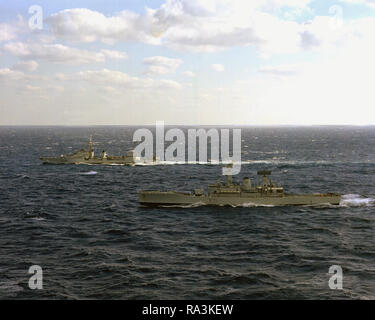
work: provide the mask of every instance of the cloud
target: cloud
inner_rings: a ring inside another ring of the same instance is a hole
[[[267,66],[259,68],[258,70],[260,73],[269,75],[283,77],[288,76],[294,76],[298,74],[298,70],[299,68],[295,65],[279,65],[277,66]]]
[[[182,72],[183,75],[187,77],[191,77],[192,78],[196,76],[196,74],[194,72],[190,71],[186,71]]]
[[[341,2],[353,4],[364,4],[369,6],[373,8],[375,8],[375,1],[373,0],[338,0]]]
[[[212,64],[211,67],[214,71],[221,72],[222,72],[226,69],[225,68],[222,64]]]
[[[4,23],[1,23],[0,26],[0,42],[12,40],[12,39],[16,38],[16,29],[12,25]]]
[[[12,67],[12,70],[16,70],[26,72],[31,72],[36,71],[39,65],[36,61],[32,60],[29,61],[21,61],[16,64]]]
[[[256,35],[251,24],[252,8],[246,8],[246,18],[242,12],[241,17],[235,17],[236,13],[235,6],[226,1],[205,2],[199,1],[180,1],[168,1],[159,8],[155,10],[149,9],[147,13],[152,32],[160,37],[165,45],[181,51],[206,52],[210,52],[224,49],[232,46],[257,44],[261,41]]]
[[[117,59],[126,59],[127,55],[122,52],[111,50],[102,50],[98,52],[69,47],[59,44],[43,44],[19,42],[11,42],[4,45],[4,50],[13,55],[24,59],[43,60],[51,62],[73,64],[81,64],[90,63],[105,62],[106,58]]]
[[[67,9],[56,13],[46,18],[46,24],[54,37],[58,40],[77,42],[100,42],[112,44],[119,42],[137,42],[156,45],[162,45],[179,51],[200,52],[213,52],[239,46],[254,46],[262,56],[267,57],[276,54],[287,54],[319,49],[328,37],[335,41],[335,31],[331,24],[336,17],[315,17],[310,24],[306,24],[282,19],[280,14],[276,14],[280,8],[287,8],[287,12],[310,10],[308,6],[311,0],[255,0],[251,1],[235,0],[167,0],[159,8],[155,9],[146,8],[145,14],[139,14],[126,10],[110,15],[105,15],[99,12],[83,8]],[[126,59],[126,53],[103,50],[95,56],[88,51],[74,54],[72,47],[72,61],[77,60],[85,64],[89,61],[102,61],[106,58],[119,59]],[[11,40],[14,35],[9,29],[9,25],[1,24],[0,29],[0,38]],[[159,66],[153,66],[149,70],[150,74],[165,74],[166,69]],[[375,0],[341,0],[353,2],[375,3]],[[58,50],[61,54],[62,48],[44,47],[42,51]],[[42,58],[50,59],[47,52]],[[65,59],[61,57],[54,59],[60,61]],[[318,28],[326,30],[321,32]],[[49,46],[62,46],[57,44]],[[34,59],[31,55],[28,59]]]
[[[66,89],[62,86],[56,85],[49,85],[48,84],[47,89],[51,89],[56,91],[58,92],[62,92]]]
[[[69,77],[65,76],[64,80],[70,79],[71,80],[82,80],[92,84],[110,86],[119,86],[123,88],[138,89],[168,88],[177,89],[183,88],[178,82],[170,80],[156,80],[148,78],[139,78],[130,76],[123,72],[105,69],[101,70],[94,70],[82,71],[74,75]]]
[[[87,42],[94,42],[98,41],[106,43],[126,42],[133,41],[156,45],[163,45],[181,51],[204,52],[212,52],[236,46],[248,46],[252,45],[259,48],[273,49],[279,47],[281,40],[275,43],[275,34],[283,34],[286,38],[286,46],[292,41],[294,46],[298,46],[300,32],[298,23],[292,24],[271,15],[270,11],[283,7],[304,8],[311,0],[255,0],[251,1],[235,0],[168,0],[157,9],[146,8],[146,14],[140,15],[126,10],[111,16],[106,16],[99,12],[86,9],[67,9],[54,14],[47,18],[46,21],[55,37],[66,41]]]
[[[149,66],[148,67],[145,73],[148,74],[163,75],[168,74],[175,73],[176,69],[184,62],[180,59],[174,59],[161,56],[153,56],[155,57],[144,58],[144,63]]]
[[[143,17],[135,13],[125,10],[115,15],[108,17],[99,12],[83,8],[67,9],[51,15],[50,17],[46,18],[46,22],[55,36],[61,39],[80,42],[93,42],[98,41],[111,44],[120,41],[136,41],[148,43],[158,43],[159,41],[148,35]]]
[[[99,12],[88,9],[80,8],[63,10],[46,18],[46,22],[55,37],[64,41],[83,42],[100,42],[113,44],[119,42],[137,42],[155,45],[162,45],[179,51],[200,52],[214,52],[238,46],[254,46],[263,57],[267,57],[277,54],[286,54],[297,53],[308,50],[317,50],[326,44],[328,39],[333,44],[337,42],[337,33],[332,24],[337,16],[316,17],[308,24],[280,18],[287,15],[274,14],[281,8],[286,8],[288,13],[307,11],[312,12],[308,6],[311,0],[254,0],[250,1],[236,0],[168,0],[157,9],[146,8],[145,14],[139,14],[125,10],[112,15],[105,15]],[[153,74],[165,74],[169,72],[162,66],[155,65],[149,68],[148,73]],[[371,4],[374,0],[341,0]],[[113,58],[122,56],[111,53]]]
[[[316,36],[308,31],[304,31],[300,33],[301,39],[301,44],[302,48],[308,50],[316,46],[320,46],[320,42]]]
[[[0,69],[0,80],[7,80],[5,81],[12,80],[21,80],[25,79],[25,74],[22,72],[14,70],[7,68],[2,68],[4,69]]]
[[[14,55],[25,59],[44,60],[51,62],[68,63],[77,64],[99,62],[104,62],[105,58],[104,54],[100,53],[93,52],[86,50],[78,49],[69,47],[59,44],[32,44],[20,42],[15,42],[11,43],[7,43],[4,47],[4,50]]]
[[[32,91],[38,91],[42,89],[41,87],[30,85],[26,85],[25,88],[25,90]]]
[[[126,53],[125,52],[115,51],[117,50],[112,50],[102,49],[101,52],[102,53],[108,58],[113,59],[128,59],[128,57]]]
[[[312,0],[254,0],[250,1],[234,0],[201,1],[197,0],[169,0],[158,9],[149,9],[147,13],[152,29],[162,40],[164,45],[180,51],[203,52],[213,52],[237,46],[254,46],[261,52],[265,52],[270,54],[295,52],[299,50],[300,40],[299,32],[304,31],[299,23],[283,20],[273,15],[274,11],[284,7],[305,10]]]

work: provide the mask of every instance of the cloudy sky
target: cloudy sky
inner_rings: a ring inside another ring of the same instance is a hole
[[[105,124],[152,125],[159,120],[168,124],[205,125],[350,124],[360,125],[375,124],[375,0],[163,0],[123,0],[27,1],[0,1],[0,125],[98,125]],[[43,14],[31,7],[39,4]]]

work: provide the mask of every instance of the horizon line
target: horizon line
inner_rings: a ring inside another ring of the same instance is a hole
[[[166,126],[193,127],[191,126],[200,127],[366,127],[375,126],[375,124],[163,124]],[[66,124],[68,125],[60,124],[0,124],[0,127],[110,127],[108,126],[117,127],[153,127],[156,125],[156,121],[155,124]]]

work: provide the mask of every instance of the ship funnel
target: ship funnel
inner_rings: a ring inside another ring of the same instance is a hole
[[[242,186],[242,190],[246,191],[250,191],[251,189],[251,182],[250,178],[246,177],[243,179]]]

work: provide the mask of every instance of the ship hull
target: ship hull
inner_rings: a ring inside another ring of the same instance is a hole
[[[76,165],[124,165],[131,166],[135,164],[134,162],[120,159],[112,160],[92,159],[88,160],[82,159],[76,159],[68,160],[70,159],[50,158],[39,158],[42,162],[42,164],[61,165],[73,164]]]
[[[199,204],[211,206],[280,206],[303,205],[320,205],[325,204],[338,205],[340,204],[341,196],[336,194],[324,194],[314,195],[310,194],[302,195],[286,195],[288,194],[281,195],[269,196],[243,194],[239,195],[203,195],[199,196],[191,194],[174,192],[148,191],[143,191],[139,193],[139,201],[142,206],[173,206],[180,205],[182,206]]]

